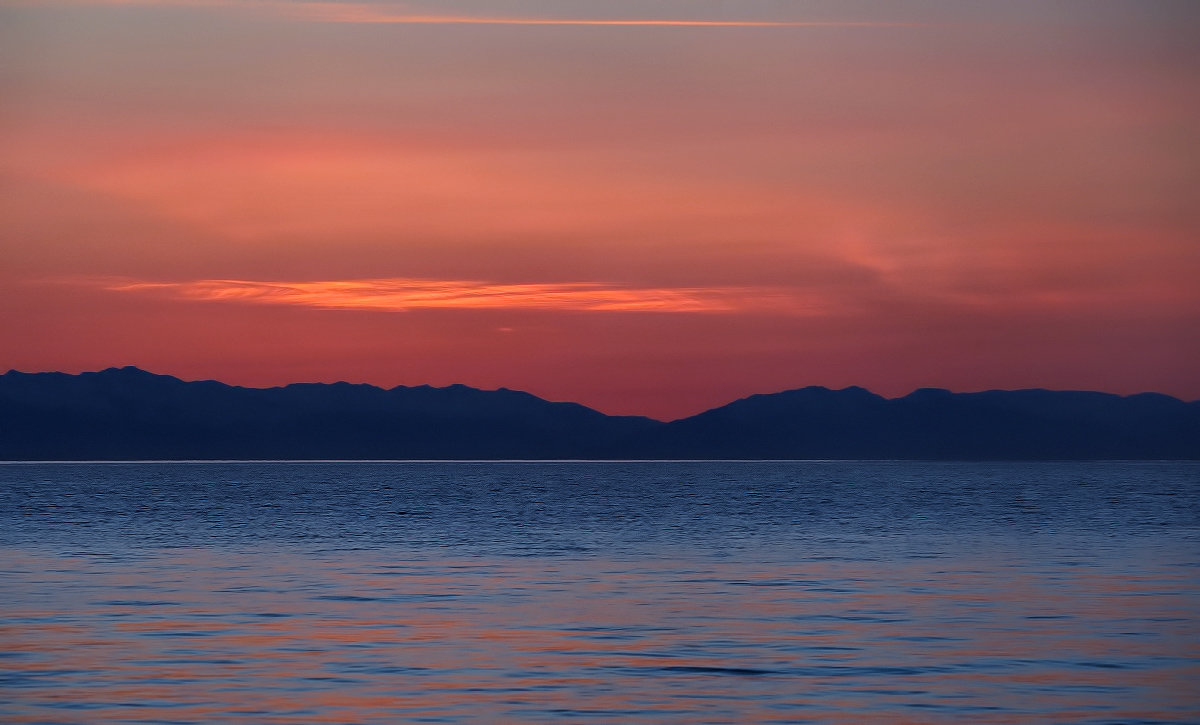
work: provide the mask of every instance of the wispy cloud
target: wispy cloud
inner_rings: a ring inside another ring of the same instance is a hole
[[[736,28],[907,27],[912,23],[857,21],[744,20],[730,19],[676,18],[590,18],[481,16],[413,13],[404,3],[332,2],[325,0],[0,0],[0,6],[82,5],[234,8],[285,16],[293,19],[314,22],[366,24],[461,25],[555,26]]]
[[[780,28],[793,27],[871,27],[899,25],[895,23],[824,21],[743,20],[669,19],[648,19],[644,18],[610,19],[517,17],[488,17],[449,15],[425,15],[390,12],[386,6],[360,3],[336,3],[315,2],[297,4],[292,8],[298,17],[316,21],[348,23],[454,25],[573,26],[646,27],[697,27],[723,28],[746,27]]]
[[[723,313],[746,311],[771,311],[800,314],[816,312],[819,306],[799,299],[795,294],[782,290],[752,287],[706,287],[702,288],[634,287],[587,282],[508,284],[466,280],[440,280],[405,278],[310,281],[293,282],[215,279],[175,282],[154,282],[131,280],[88,280],[84,281],[112,292],[155,294],[186,300],[298,306],[324,309],[402,311],[417,309],[509,309],[616,312]]]

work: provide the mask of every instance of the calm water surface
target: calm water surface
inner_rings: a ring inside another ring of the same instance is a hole
[[[0,464],[0,720],[13,723],[636,722],[656,723],[947,722],[1200,723],[1200,463],[983,464],[775,462],[769,463],[252,463]]]

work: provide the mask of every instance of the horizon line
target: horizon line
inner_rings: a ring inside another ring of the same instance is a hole
[[[1006,458],[986,459],[944,459],[940,458],[918,459],[894,458],[805,458],[783,459],[761,458],[649,458],[601,459],[597,458],[487,459],[449,459],[34,459],[20,460],[0,459],[0,465],[96,465],[161,464],[327,464],[331,463],[398,464],[449,464],[550,463],[624,464],[635,463],[764,463],[768,464],[791,463],[940,463],[944,464],[1007,463],[1059,463],[1066,462],[1074,464],[1095,463],[1200,463],[1194,459],[1167,458],[1153,459],[1131,458],[1096,459],[1010,459]]]

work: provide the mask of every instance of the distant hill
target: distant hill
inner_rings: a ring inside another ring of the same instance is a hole
[[[939,389],[921,389],[901,398],[887,399],[855,386],[841,390],[812,387],[772,394],[752,396],[655,430],[648,449],[663,457],[780,458],[1006,460],[1087,459],[1200,459],[1200,404],[1151,393],[1123,397],[1099,392],[1030,390],[954,393]]]
[[[488,392],[460,385],[383,388],[345,383],[292,385],[266,389],[241,388],[213,381],[189,382],[128,367],[81,374],[8,372],[0,377],[0,460],[293,459],[552,459],[577,458],[792,459],[1200,459],[1200,404],[1151,393],[1123,397],[1097,392],[1031,390],[960,393],[925,388],[902,398],[886,399],[861,388],[837,390],[816,387],[752,396],[686,419],[665,423],[646,418],[609,416],[577,404],[549,402],[527,393],[503,389]]]
[[[0,377],[0,460],[201,459],[423,459],[568,458],[610,456],[612,447],[662,424],[647,418],[611,417],[574,403],[552,403],[522,392],[508,390],[484,391],[460,385],[438,388],[428,386],[385,388],[344,383],[291,385],[266,389],[240,388],[213,381],[189,382],[128,367],[78,375],[8,373]]]

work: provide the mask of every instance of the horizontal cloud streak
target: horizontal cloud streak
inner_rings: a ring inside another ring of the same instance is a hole
[[[381,11],[376,6],[343,4],[313,3],[296,7],[297,15],[306,19],[328,22],[351,23],[459,25],[573,26],[668,27],[748,28],[753,27],[773,28],[828,27],[882,27],[903,26],[908,24],[892,23],[825,21],[763,21],[741,20],[661,19],[588,19],[556,18],[396,15]]]
[[[650,27],[739,28],[902,27],[917,25],[912,23],[856,21],[723,20],[702,19],[606,18],[488,17],[465,15],[436,15],[405,13],[409,8],[402,4],[339,2],[296,0],[0,0],[0,6],[90,5],[95,6],[202,7],[231,8],[270,13],[305,21],[335,23],[370,24],[464,25]]]
[[[524,309],[572,311],[696,313],[771,311],[793,314],[814,313],[820,307],[811,301],[805,304],[793,293],[765,288],[746,287],[668,288],[629,287],[588,282],[505,284],[466,280],[440,280],[405,278],[311,281],[292,282],[212,279],[181,282],[155,282],[120,280],[90,281],[104,289],[124,293],[160,293],[176,299],[301,306],[325,309],[403,311],[426,308],[461,309]]]

